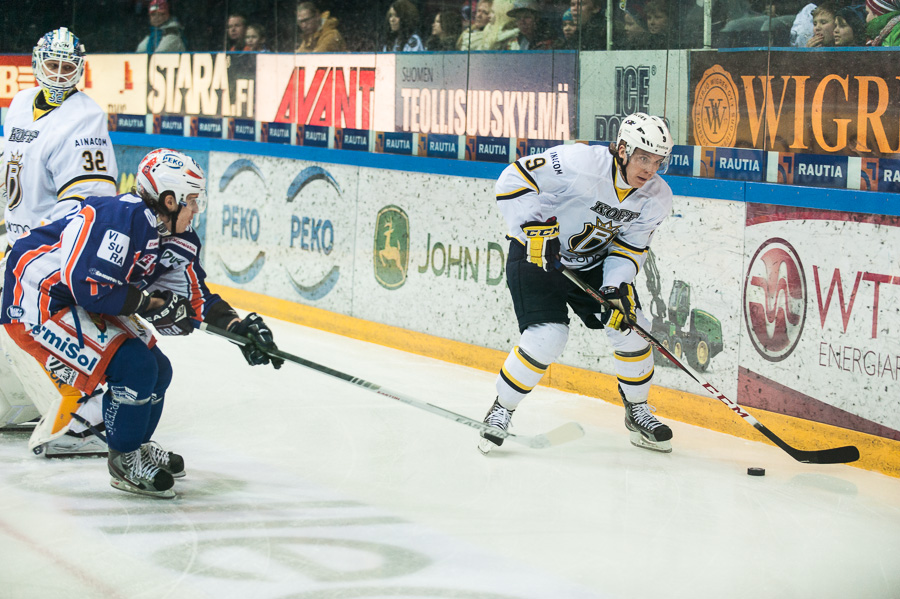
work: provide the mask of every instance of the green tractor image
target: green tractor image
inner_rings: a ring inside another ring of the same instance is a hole
[[[647,279],[647,285],[652,297],[650,304],[651,326],[651,334],[678,359],[686,359],[690,366],[698,372],[706,371],[712,358],[723,350],[721,322],[708,312],[697,309],[690,310],[691,285],[683,281],[675,280],[669,296],[668,306],[664,304],[660,296],[661,284],[653,253],[650,251],[644,268]],[[654,350],[656,366],[674,366],[669,360]]]

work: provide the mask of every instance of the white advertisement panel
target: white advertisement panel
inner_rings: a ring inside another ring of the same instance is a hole
[[[147,111],[147,76],[148,54],[121,54],[99,55],[89,54],[86,60],[84,74],[78,85],[78,89],[88,94],[108,114],[144,115]]]
[[[580,52],[579,105],[579,138],[613,141],[623,116],[636,112],[645,112],[666,117],[677,144],[687,144],[688,108],[687,102],[688,70],[688,52],[683,50],[640,50],[642,51]]]
[[[354,287],[354,316],[472,344],[506,351],[519,336],[506,285],[505,264],[508,242],[503,238],[506,228],[495,204],[492,180],[461,178],[438,175],[362,168],[360,172],[359,191],[358,251]]]
[[[211,281],[287,300],[311,305],[342,314],[350,314],[356,227],[357,168],[277,158],[210,152],[206,245],[206,267]]]
[[[746,266],[743,297],[744,323],[741,348],[740,393],[742,403],[894,439],[900,439],[900,287],[897,249],[900,245],[900,218],[765,205],[749,205],[746,232]]]
[[[357,54],[316,54],[278,55],[260,54],[257,59],[258,109],[257,120],[264,122],[288,122],[300,125],[331,126],[341,128],[394,131],[395,60],[393,55]]]

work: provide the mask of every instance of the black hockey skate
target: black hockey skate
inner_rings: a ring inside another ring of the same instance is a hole
[[[182,456],[173,452],[169,452],[165,450],[155,441],[151,441],[140,446],[143,460],[154,465],[167,472],[174,478],[181,478],[185,476],[185,467],[184,460]]]
[[[513,412],[513,410],[509,410],[499,404],[499,399],[495,399],[483,422],[491,427],[506,431],[509,426]],[[479,451],[486,455],[492,450],[494,446],[502,446],[504,438],[491,435],[490,433],[482,432],[478,447]]]
[[[633,403],[627,400],[619,385],[619,392],[625,408],[625,425],[631,431],[630,442],[637,447],[644,448],[669,454],[672,450],[670,441],[673,436],[672,430],[666,425],[657,420],[653,415],[647,402]]]
[[[142,458],[142,449],[137,449],[130,452],[119,452],[109,448],[108,463],[108,469],[111,476],[110,483],[112,487],[123,491],[161,498],[173,498],[177,495],[172,489],[174,482],[172,475],[149,461]]]

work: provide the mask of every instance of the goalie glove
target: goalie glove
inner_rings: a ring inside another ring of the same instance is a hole
[[[192,319],[196,314],[187,298],[180,297],[169,290],[161,291],[153,291],[149,298],[163,299],[163,305],[155,309],[142,308],[137,313],[150,323],[162,335],[188,335],[195,329]]]
[[[227,330],[233,333],[246,337],[250,342],[245,345],[239,346],[247,362],[251,365],[265,365],[271,362],[275,369],[279,369],[285,361],[281,359],[269,356],[265,350],[277,350],[271,331],[260,316],[255,313],[250,313],[243,319],[230,325]]]
[[[526,260],[548,272],[554,271],[559,262],[560,242],[558,238],[560,230],[556,217],[552,217],[543,222],[531,221],[521,225],[526,237]]]
[[[600,288],[600,293],[611,309],[607,310],[607,315],[603,324],[608,327],[618,330],[627,330],[637,321],[636,306],[633,286],[627,283],[623,283],[618,287],[608,286]]]

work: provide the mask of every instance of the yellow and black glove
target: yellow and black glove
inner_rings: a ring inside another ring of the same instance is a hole
[[[608,304],[612,309],[607,312],[607,316],[603,324],[608,327],[618,330],[627,330],[637,321],[635,295],[633,286],[627,283],[623,283],[618,287],[608,286],[600,288],[600,293]]]
[[[560,242],[558,238],[560,230],[556,217],[552,217],[543,222],[531,221],[521,225],[526,237],[526,257],[529,262],[548,272],[555,270],[559,262]]]

